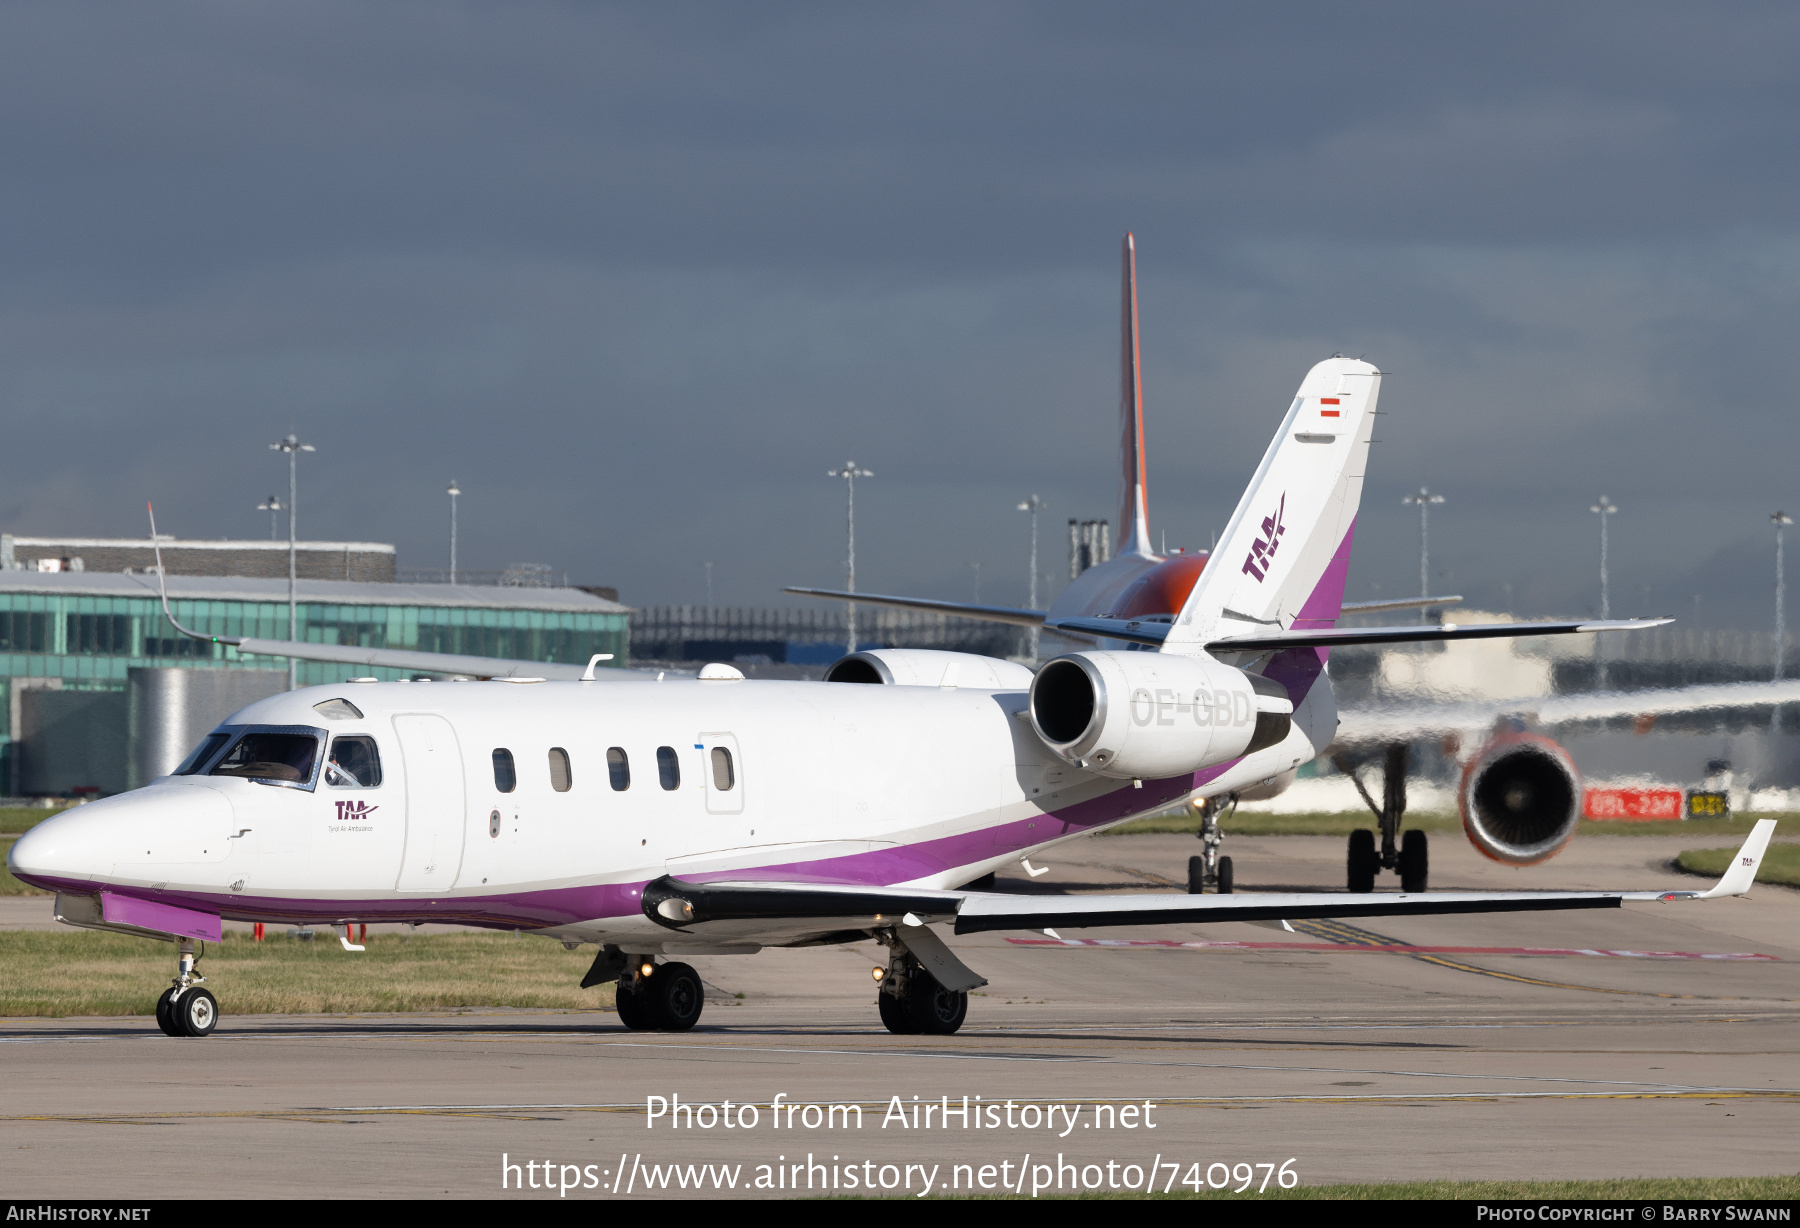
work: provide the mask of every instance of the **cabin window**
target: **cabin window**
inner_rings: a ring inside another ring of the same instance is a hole
[[[319,739],[309,734],[297,734],[252,732],[243,735],[211,771],[209,775],[243,777],[290,784],[311,784]]]
[[[724,747],[713,747],[710,753],[713,787],[717,791],[723,792],[731,790],[735,783],[734,767],[730,750]]]
[[[492,762],[495,787],[498,792],[507,793],[514,791],[516,784],[516,774],[513,756],[509,749],[497,748],[492,751]]]
[[[553,789],[558,792],[567,792],[571,789],[572,779],[569,755],[563,748],[551,748],[548,753],[550,776]]]
[[[673,791],[680,787],[680,774],[679,761],[675,750],[669,746],[660,746],[656,753],[660,783],[663,790]]]
[[[630,788],[630,768],[627,753],[621,748],[615,746],[607,749],[606,758],[611,788],[615,791],[624,791]]]
[[[376,744],[373,738],[366,736],[340,736],[333,740],[325,771],[326,783],[334,787],[365,788],[379,787],[381,781],[381,772]]]
[[[189,775],[199,773],[210,759],[217,753],[230,738],[229,733],[213,733],[208,735],[176,770],[174,775]]]

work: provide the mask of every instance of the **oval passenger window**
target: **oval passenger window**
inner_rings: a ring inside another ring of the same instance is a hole
[[[615,791],[626,791],[630,786],[630,769],[628,755],[621,747],[609,747],[606,754],[611,788]]]
[[[735,782],[731,752],[726,747],[713,747],[710,754],[714,790],[722,792],[731,790]]]
[[[678,789],[680,785],[680,774],[679,763],[675,750],[669,746],[660,746],[656,753],[660,784],[663,789],[671,791]]]
[[[495,787],[499,792],[508,793],[514,791],[516,784],[516,775],[513,757],[509,749],[497,748],[492,751],[492,761]]]
[[[566,792],[570,790],[572,782],[570,762],[568,754],[563,748],[551,748],[548,754],[551,783],[554,790],[558,792]]]

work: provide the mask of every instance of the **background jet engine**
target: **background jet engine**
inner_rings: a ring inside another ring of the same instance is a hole
[[[1017,663],[976,654],[930,649],[879,649],[858,652],[841,658],[830,666],[824,676],[824,681],[892,685],[949,686],[1002,690],[1024,690],[1031,685],[1032,670]]]
[[[1575,833],[1582,809],[1583,789],[1575,764],[1563,748],[1546,737],[1533,734],[1508,734],[1490,742],[1466,766],[1457,797],[1468,840],[1489,858],[1512,865],[1533,865],[1555,855]]]
[[[1039,670],[1031,686],[1029,711],[1034,729],[1049,748],[1066,761],[1093,773],[1116,778],[1163,778],[1201,770],[1281,742],[1289,732],[1293,707],[1285,690],[1276,683],[1207,658],[1155,653],[1094,651],[1070,654],[1054,659]]]

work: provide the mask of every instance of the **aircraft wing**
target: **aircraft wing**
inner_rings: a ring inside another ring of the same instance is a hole
[[[1337,744],[1393,742],[1489,729],[1498,719],[1514,717],[1545,726],[1612,719],[1800,703],[1800,679],[1778,682],[1720,684],[1631,692],[1606,692],[1542,697],[1533,699],[1442,704],[1394,704],[1371,708],[1346,708],[1341,712]]]
[[[1389,627],[1282,629],[1228,635],[1205,642],[1206,652],[1250,652],[1309,647],[1337,647],[1371,644],[1513,637],[1642,629],[1665,625],[1673,619],[1651,619]],[[1165,641],[1173,622],[1165,616],[1140,619],[1074,618],[1047,620],[1045,628],[1159,646]]]
[[[748,922],[789,929],[789,923],[811,921],[843,928],[894,928],[910,931],[934,922],[952,922],[957,934],[997,931],[1329,918],[1615,908],[1627,901],[1672,902],[1747,894],[1776,826],[1775,819],[1759,820],[1725,874],[1711,890],[1587,892],[1259,893],[1219,895],[1151,894],[1036,896],[776,882],[688,881],[666,876],[645,886],[642,909],[649,918],[672,930],[703,933],[719,923],[736,928]]]
[[[798,595],[840,600],[853,603],[941,613],[974,619],[1034,628],[1044,623],[1047,612],[1007,607],[989,606],[906,597],[798,587],[785,587],[781,591]]]
[[[575,680],[616,681],[654,677],[643,671],[608,668],[593,669],[590,677],[587,666],[562,663],[538,662],[416,651],[238,637],[205,636],[209,640],[235,646],[240,653],[325,662],[487,678],[540,678],[548,680]]]

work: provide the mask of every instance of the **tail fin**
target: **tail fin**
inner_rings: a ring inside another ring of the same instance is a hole
[[[1233,631],[1246,635],[1258,627],[1300,629],[1330,626],[1340,611],[1381,377],[1376,367],[1361,361],[1334,357],[1313,367],[1302,381],[1298,393],[1166,641],[1163,651],[1198,652],[1202,644]]]
[[[1134,237],[1129,233],[1124,237],[1122,251],[1120,440],[1122,463],[1122,478],[1117,555],[1153,556],[1147,521],[1147,502],[1137,308]]]

